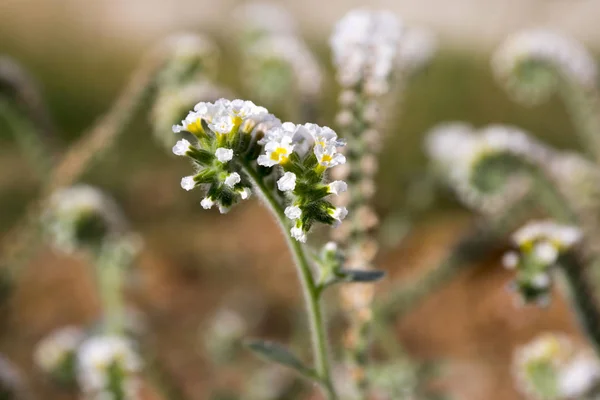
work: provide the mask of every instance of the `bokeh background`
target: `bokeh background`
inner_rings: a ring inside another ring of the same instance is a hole
[[[129,297],[149,333],[149,341],[162,375],[189,399],[209,399],[216,391],[240,383],[240,374],[209,362],[203,341],[206,325],[223,305],[251,304],[262,316],[253,334],[274,338],[289,338],[302,316],[300,295],[286,247],[273,220],[255,199],[224,216],[202,210],[195,195],[180,190],[179,181],[189,168],[153,140],[146,113],[142,113],[114,148],[83,180],[103,188],[116,198],[146,243],[128,286]],[[381,215],[399,221],[386,231],[386,247],[380,255],[380,267],[390,273],[380,292],[433,266],[475,218],[458,206],[449,193],[437,191],[430,205],[410,214],[411,194],[427,168],[421,142],[425,132],[438,122],[461,119],[477,126],[498,122],[518,125],[559,148],[578,148],[569,120],[558,99],[529,109],[513,103],[493,79],[488,61],[493,50],[508,34],[525,28],[547,27],[577,38],[596,54],[600,47],[600,1],[594,0],[382,0],[369,2],[367,6],[392,10],[408,24],[429,29],[438,36],[440,49],[429,68],[410,84],[398,116],[387,129],[387,141],[378,178],[377,208]],[[0,52],[20,61],[38,81],[58,131],[57,141],[64,149],[109,108],[146,50],[169,34],[184,31],[207,33],[222,47],[224,65],[218,81],[237,90],[240,78],[233,66],[236,56],[227,30],[236,1],[182,0],[159,1],[1,0],[0,5]],[[516,308],[505,286],[511,276],[498,265],[499,253],[465,271],[397,322],[395,335],[416,360],[442,360],[446,371],[440,381],[459,399],[518,399],[510,373],[512,351],[542,331],[558,330],[580,337],[571,315],[558,295],[548,309]],[[45,247],[24,268],[17,291],[0,318],[0,350],[22,370],[39,399],[72,399],[77,395],[54,389],[33,367],[32,348],[39,339],[54,328],[71,323],[92,323],[98,315],[98,304],[88,272],[80,260],[61,255]],[[333,125],[336,86],[332,77],[327,39],[336,20],[352,8],[366,5],[360,1],[280,0],[298,20],[304,36],[329,72],[319,123]],[[20,153],[11,133],[0,123],[0,233],[3,238],[24,216],[26,206],[35,200],[41,186],[25,157]],[[261,362],[248,358],[248,369],[260,368]]]

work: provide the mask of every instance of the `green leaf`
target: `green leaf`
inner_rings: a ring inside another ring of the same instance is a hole
[[[275,342],[262,340],[256,339],[258,340],[246,340],[245,345],[260,357],[265,359],[282,365],[295,370],[303,376],[312,380],[318,380],[316,372],[312,369],[308,367],[285,347]]]
[[[336,275],[343,280],[350,282],[355,282],[362,283],[373,282],[377,281],[381,279],[385,276],[385,272],[380,270],[365,270],[345,269],[341,269],[338,271],[336,271]]]

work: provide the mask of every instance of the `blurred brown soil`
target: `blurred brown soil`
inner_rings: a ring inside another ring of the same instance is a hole
[[[266,304],[266,318],[258,330],[261,336],[288,338],[300,303],[298,286],[289,255],[275,223],[257,200],[236,208],[226,216],[205,212],[187,196],[174,195],[164,189],[141,203],[125,201],[124,207],[145,239],[146,247],[129,282],[128,293],[132,302],[144,315],[143,321],[149,333],[146,350],[156,355],[165,375],[182,389],[188,399],[207,400],[207,388],[216,384],[235,385],[242,378],[238,375],[222,372],[207,362],[201,344],[205,323],[214,311],[235,293],[248,293]],[[520,398],[514,390],[510,373],[510,360],[513,349],[543,331],[556,330],[578,335],[571,314],[558,294],[548,309],[514,308],[512,295],[505,288],[511,274],[499,266],[497,254],[481,265],[466,268],[459,276],[420,304],[397,325],[398,337],[412,356],[422,360],[441,359],[447,362],[448,377],[444,381],[459,400],[511,400]],[[19,286],[11,301],[8,315],[4,315],[0,333],[0,350],[24,370],[39,399],[75,399],[76,395],[55,390],[32,366],[32,350],[35,343],[52,329],[68,324],[93,323],[98,313],[98,304],[88,268],[82,260],[56,254],[46,248],[37,255],[25,269]],[[390,281],[409,278],[423,272],[443,256],[448,247],[470,223],[462,214],[433,217],[415,229],[402,245],[381,256],[381,266],[390,273]],[[137,178],[130,191],[161,187],[172,176],[148,173]]]

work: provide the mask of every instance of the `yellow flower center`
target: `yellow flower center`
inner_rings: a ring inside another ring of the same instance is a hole
[[[201,123],[201,118],[198,118],[198,119],[191,123],[187,124],[187,129],[190,133],[195,134],[200,134],[204,133],[204,130]]]
[[[288,153],[287,149],[280,147],[271,153],[271,159],[278,162],[285,163],[288,159],[287,155]]]
[[[333,157],[331,155],[325,154],[322,157],[321,162],[328,163],[332,161]]]

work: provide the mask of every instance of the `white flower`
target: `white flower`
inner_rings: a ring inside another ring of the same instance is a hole
[[[502,263],[505,268],[510,269],[515,269],[519,262],[519,256],[516,252],[512,251],[507,253],[502,257]]]
[[[240,176],[237,172],[233,172],[226,177],[224,181],[224,184],[232,188],[241,181],[241,177]]]
[[[181,179],[181,187],[187,191],[194,189],[195,185],[194,176],[186,176]]]
[[[328,186],[328,192],[336,195],[340,195],[339,194],[347,191],[347,183],[343,181],[339,180],[338,180],[331,182]]]
[[[81,329],[74,327],[64,327],[53,332],[37,344],[34,356],[36,365],[47,373],[54,373],[57,369],[61,367],[68,357],[76,352],[79,346],[86,336]]]
[[[334,62],[338,70],[338,80],[343,87],[350,88],[362,81],[370,94],[384,94],[388,89],[387,81],[393,69],[401,31],[401,27],[395,16],[388,12],[360,10],[352,10],[338,22],[330,39]]]
[[[320,165],[329,168],[342,164],[346,162],[345,156],[337,151],[337,147],[343,146],[345,143],[337,138],[337,133],[328,127],[323,127],[313,124],[305,124],[304,126],[310,133],[313,137],[314,141],[314,152]]]
[[[297,206],[288,206],[284,211],[285,216],[291,220],[296,220],[300,218],[302,214],[302,213],[301,209]]]
[[[344,207],[337,207],[330,211],[330,215],[337,221],[337,224],[341,223],[342,220],[347,216],[348,212],[348,210]]]
[[[216,149],[215,154],[219,162],[224,163],[228,162],[228,161],[232,160],[233,156],[233,151],[232,149],[224,148],[221,147]]]
[[[294,226],[296,227],[291,228],[290,232],[292,237],[298,241],[302,243],[306,243],[307,238],[306,234],[301,227]]]
[[[191,144],[188,140],[184,139],[181,139],[173,146],[172,150],[174,154],[180,156],[184,156],[191,146]]]
[[[540,243],[547,242],[560,251],[571,247],[579,242],[582,238],[582,234],[578,227],[562,225],[549,221],[533,221],[524,226],[513,234],[513,240],[520,246],[530,243]],[[549,254],[547,249],[542,248],[541,253],[542,257]]]
[[[214,131],[221,134],[227,134],[231,132],[234,127],[234,123],[233,122],[229,116],[222,116],[224,117],[220,117],[208,126]]]
[[[542,242],[535,245],[533,250],[535,258],[543,263],[548,265],[554,263],[557,259],[559,255],[559,251],[553,244],[546,242]]]
[[[282,127],[275,127],[267,132],[260,143],[264,143],[265,154],[258,157],[257,161],[259,165],[269,167],[279,164],[286,163],[289,157],[294,149],[294,145],[292,143],[292,139],[294,132]]]
[[[245,200],[249,198],[251,196],[252,192],[250,188],[245,187],[240,190],[238,190],[239,196],[240,194],[241,199]]]
[[[531,285],[535,288],[540,289],[544,289],[549,287],[551,282],[550,276],[546,273],[538,273],[538,274],[534,276],[531,280]]]
[[[558,377],[558,388],[561,394],[565,398],[580,398],[586,395],[593,387],[597,385],[600,379],[600,364],[593,354],[581,354],[575,356],[573,360],[562,368],[561,372]]]
[[[296,176],[294,173],[290,172],[285,172],[283,175],[277,182],[278,189],[281,191],[291,191],[295,189],[296,183]]]
[[[205,209],[209,209],[213,207],[215,203],[211,198],[207,197],[206,197],[200,202],[201,206]]]
[[[220,213],[222,214],[226,214],[230,211],[230,207],[227,207],[221,204],[219,204],[218,207]]]
[[[78,352],[77,358],[78,374],[78,381],[84,393],[92,393],[103,392],[109,390],[110,369],[117,367],[123,378],[122,385],[126,388],[131,387],[136,374],[141,370],[142,363],[139,357],[133,350],[132,345],[126,338],[118,336],[95,336],[85,341],[81,346]]]

